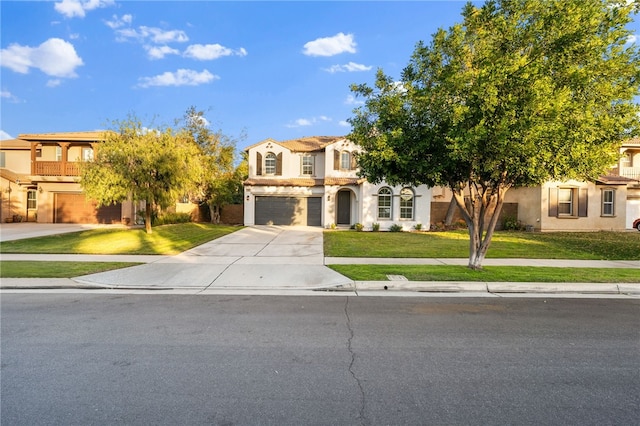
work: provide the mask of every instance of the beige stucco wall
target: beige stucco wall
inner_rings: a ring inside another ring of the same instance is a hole
[[[541,216],[541,229],[544,231],[585,231],[608,230],[624,230],[626,227],[626,207],[627,191],[626,186],[622,185],[618,186],[609,186],[599,185],[577,181],[569,181],[567,182],[549,182],[542,186],[541,191],[541,202],[540,206]],[[587,189],[588,202],[587,217],[573,217],[569,218],[551,217],[548,215],[549,193],[550,188],[557,188],[563,186],[568,186]],[[601,216],[602,200],[602,189],[615,189],[615,216]]]
[[[541,226],[541,193],[539,187],[533,187],[529,188],[511,188],[506,192],[504,201],[508,203],[518,203],[518,219],[524,226],[532,226],[536,230],[540,230]]]
[[[31,172],[30,165],[30,152],[23,150],[2,150],[5,156],[5,168],[19,174],[28,174]]]
[[[11,182],[4,178],[0,178],[0,222],[5,223],[8,218],[12,219],[14,215],[20,215],[26,218],[27,196],[27,190],[18,186],[16,183]]]

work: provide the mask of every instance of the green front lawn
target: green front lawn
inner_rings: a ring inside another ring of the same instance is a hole
[[[2,261],[0,264],[0,278],[69,278],[133,266],[140,265],[140,263],[124,262],[65,262],[43,261]]]
[[[445,265],[346,265],[330,265],[329,267],[355,281],[388,281],[387,275],[403,275],[410,281],[462,281],[495,282],[561,282],[580,283],[584,282],[595,283],[640,283],[640,274],[638,269],[624,268],[569,268],[535,267],[487,266],[480,271],[471,270],[465,266]]]
[[[232,226],[197,223],[184,223],[153,227],[153,234],[146,234],[144,229],[95,229],[71,233],[4,242],[0,244],[0,253],[55,254],[122,254],[145,255],[172,255],[177,254],[240,229],[238,226]]]
[[[543,233],[499,231],[494,234],[491,245],[487,253],[487,258],[534,258],[567,259],[631,260],[640,260],[640,232],[581,232]],[[326,257],[423,258],[467,258],[469,253],[469,238],[466,230],[459,231],[412,233],[336,231],[325,231],[324,236],[324,252]]]

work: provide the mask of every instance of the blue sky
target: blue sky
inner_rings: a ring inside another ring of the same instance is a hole
[[[227,136],[238,137],[244,131],[247,137],[238,143],[239,149],[267,138],[282,140],[315,135],[344,135],[350,131],[346,121],[359,101],[350,95],[349,85],[353,83],[372,83],[378,67],[396,78],[407,63],[415,45],[420,40],[428,41],[438,27],[447,27],[461,20],[462,1],[387,2],[298,1],[268,2],[64,0],[57,2],[7,1],[0,2],[1,24],[1,105],[0,138],[15,138],[21,133],[80,131],[103,129],[133,112],[144,121],[170,124],[192,105],[204,111],[213,129],[221,129]],[[640,31],[636,21],[633,30],[636,35]]]

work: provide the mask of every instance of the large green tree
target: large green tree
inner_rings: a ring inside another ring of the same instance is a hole
[[[374,183],[384,179],[393,184],[423,184],[449,187],[468,227],[470,238],[469,268],[479,269],[489,246],[507,190],[512,187],[535,186],[549,180],[594,179],[616,162],[620,141],[637,134],[639,108],[633,101],[639,90],[640,66],[638,46],[630,42],[627,26],[638,7],[633,2],[598,0],[495,0],[478,7],[468,3],[462,11],[463,22],[435,33],[430,44],[418,43],[408,65],[397,82],[379,69],[374,88],[365,84],[352,86],[352,92],[365,98],[365,104],[354,111],[350,139],[365,149],[359,157],[360,172]]]
[[[208,206],[212,223],[219,223],[221,211],[224,206],[236,201],[238,192],[242,187],[242,182],[246,177],[242,172],[242,167],[236,167],[236,139],[226,135],[220,130],[215,131],[211,129],[210,123],[205,117],[205,113],[192,106],[187,109],[180,123],[183,131],[200,148],[201,174],[192,195],[193,200]]]
[[[141,121],[132,114],[126,120],[114,121],[114,130],[105,132],[104,140],[98,147],[94,160],[84,164],[81,170],[80,183],[88,197],[96,200],[100,206],[131,199],[135,202],[141,201],[145,202],[145,224],[147,234],[152,232],[151,223],[152,211],[157,208],[166,208],[173,204],[182,195],[189,192],[201,174],[201,165],[198,146],[181,130],[176,131],[170,128],[154,128],[142,125]]]

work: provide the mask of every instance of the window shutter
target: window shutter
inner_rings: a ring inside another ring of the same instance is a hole
[[[256,167],[256,175],[262,175],[262,154],[258,152],[257,154]]]
[[[334,150],[334,170],[339,170],[340,162],[340,153],[338,150]]]
[[[278,176],[282,175],[282,153],[278,153],[276,157],[276,170],[275,175],[279,175]]]
[[[354,170],[357,168],[356,153],[354,152],[351,153],[350,162],[350,170]]]
[[[557,195],[557,188],[549,188],[549,195],[548,216],[551,217],[556,217],[558,216]]]
[[[578,217],[587,217],[588,207],[588,189],[586,188],[580,188],[579,190],[578,201]]]

